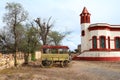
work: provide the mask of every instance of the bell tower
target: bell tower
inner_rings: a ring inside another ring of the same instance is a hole
[[[90,24],[90,15],[91,15],[88,11],[86,7],[84,7],[82,13],[81,12],[80,17],[81,31],[81,53],[85,51],[90,49],[90,41],[89,43],[90,35],[88,29],[88,28]]]

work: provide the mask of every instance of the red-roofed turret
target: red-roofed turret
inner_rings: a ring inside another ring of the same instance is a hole
[[[81,24],[84,23],[90,23],[90,15],[91,15],[88,11],[86,7],[84,7],[84,8],[81,14],[80,13],[81,20]]]

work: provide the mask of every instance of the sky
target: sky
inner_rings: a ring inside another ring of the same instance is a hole
[[[39,17],[42,19],[47,19],[52,16],[51,23],[54,22],[54,25],[53,30],[55,30],[61,32],[61,33],[67,31],[71,31],[71,34],[66,37],[62,42],[63,45],[69,46],[70,50],[72,50],[76,49],[79,44],[81,44],[81,32],[80,19],[79,15],[82,11],[85,6],[89,12],[90,14],[91,12],[91,24],[94,23],[106,23],[114,25],[120,25],[120,0],[0,0],[0,28],[2,28],[5,24],[2,22],[3,16],[5,12],[5,6],[7,2],[14,2],[22,4],[22,5],[26,11],[27,10],[29,14],[29,20],[33,20]]]

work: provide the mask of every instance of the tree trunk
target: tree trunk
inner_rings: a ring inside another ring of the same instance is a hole
[[[24,53],[24,64],[28,64],[29,58],[29,53]]]
[[[17,64],[17,52],[15,52],[14,55],[14,65],[16,68]]]
[[[17,48],[17,44],[16,35],[15,37],[15,47],[14,60],[14,66],[17,67],[17,55],[18,49]]]
[[[46,45],[46,41],[44,39],[43,41],[43,45]],[[46,53],[46,49],[43,49],[43,53]]]

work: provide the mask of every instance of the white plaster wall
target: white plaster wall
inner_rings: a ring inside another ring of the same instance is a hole
[[[106,52],[102,51],[103,52],[97,51],[88,51],[90,52],[85,52],[79,55],[78,57],[120,57],[120,51],[116,51],[108,52],[104,51]]]
[[[98,36],[98,30],[92,30],[94,31],[90,31],[90,38],[92,39],[93,36]]]
[[[114,45],[115,47],[115,42],[114,41],[110,41],[110,47],[111,49],[115,49],[115,48]]]
[[[89,41],[90,37],[89,33],[88,28],[90,24],[88,23],[85,23],[81,24],[81,31],[84,30],[85,32],[85,36],[81,36],[81,52],[85,50],[89,50],[90,46],[90,45]]]
[[[111,31],[111,38],[115,39],[114,38],[115,36],[119,36],[120,38],[120,31]]]
[[[120,31],[111,31],[111,33],[110,40],[111,38],[110,45],[111,49],[115,49],[115,45],[114,38],[116,37],[120,37]]]
[[[92,47],[92,40],[89,41],[90,45],[90,50]]]
[[[111,36],[111,32],[106,30],[92,30],[94,31],[90,31],[90,35],[91,33],[90,37],[92,38],[92,36]]]
[[[90,31],[90,38],[91,40],[93,36],[97,36],[98,39],[99,39],[100,36],[106,36],[106,37],[108,40],[108,36],[112,36],[111,35],[110,31],[104,30],[92,30],[94,31]],[[99,40],[97,40],[97,48],[100,48],[100,44]],[[106,42],[106,48],[108,48],[108,41],[107,39]],[[90,41],[91,46],[89,47],[92,48],[92,41]]]
[[[92,30],[94,31],[90,31],[90,39],[88,40],[92,39],[93,36],[97,36],[98,39],[100,37],[98,36],[106,36],[107,40],[106,41],[106,48],[108,48],[108,35],[110,38],[110,48],[112,49],[116,48],[114,46],[115,41],[114,43],[114,37],[117,37],[115,36],[120,37],[120,31],[116,31],[102,30]],[[97,44],[98,42],[97,47],[100,48],[100,45],[99,40],[97,40]],[[90,45],[90,48],[92,48],[92,41],[89,41]]]
[[[89,38],[90,42],[89,40],[90,46],[89,50],[90,49],[92,48],[92,38],[93,36],[97,36],[97,38],[99,38],[98,35],[98,30],[92,30],[94,31],[90,31],[90,40]],[[97,48],[99,48],[99,40],[97,40]]]

